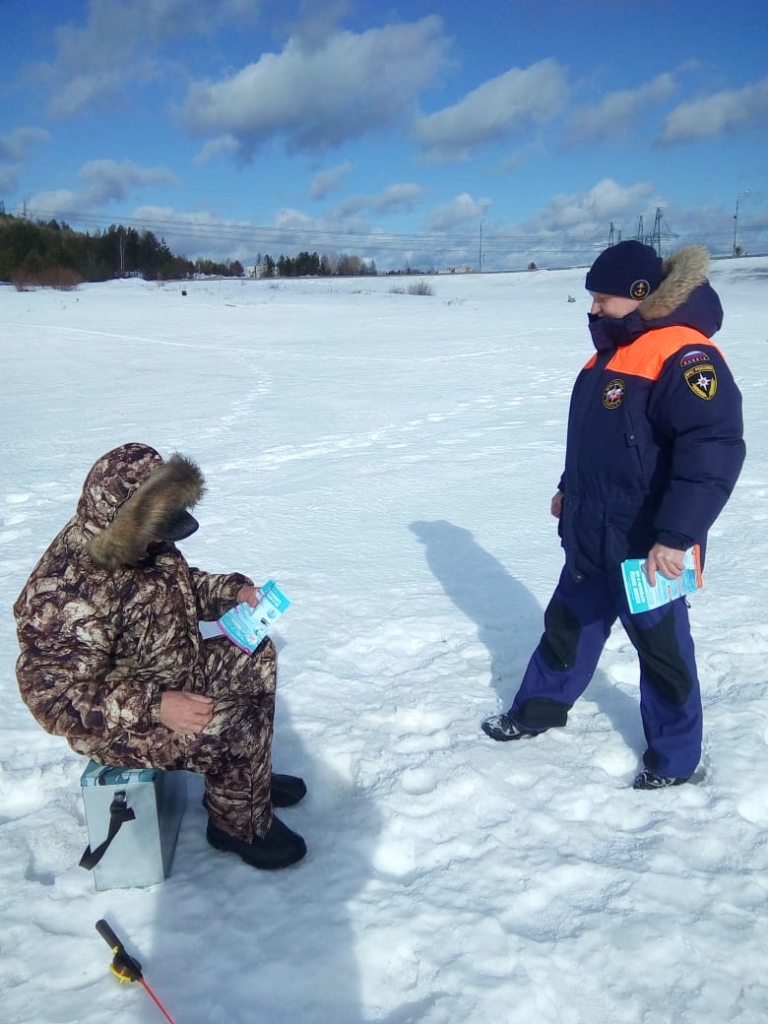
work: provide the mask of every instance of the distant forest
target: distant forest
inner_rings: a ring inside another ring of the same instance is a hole
[[[238,260],[221,262],[203,259],[191,260],[171,252],[164,240],[148,230],[142,231],[120,225],[111,225],[108,229],[91,234],[76,231],[63,221],[35,221],[0,212],[0,281],[12,283],[20,288],[35,286],[70,288],[83,281],[96,282],[125,277],[140,277],[146,280],[186,280],[199,275],[233,277],[245,277],[244,266]],[[300,253],[296,258],[281,256],[275,261],[268,255],[257,257],[257,275],[267,277],[326,276],[356,276],[376,274],[375,264],[355,256]]]

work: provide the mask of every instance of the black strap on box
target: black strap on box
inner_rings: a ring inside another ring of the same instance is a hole
[[[117,791],[110,806],[110,819],[107,837],[95,850],[91,851],[90,843],[84,852],[79,863],[81,867],[91,871],[99,862],[124,823],[135,819],[135,812],[127,804],[126,791]]]

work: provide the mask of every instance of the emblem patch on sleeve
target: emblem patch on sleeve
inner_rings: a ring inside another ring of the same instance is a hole
[[[686,383],[695,396],[707,401],[712,400],[716,394],[718,383],[715,369],[711,362],[696,362],[688,365],[683,359],[681,363]],[[696,355],[703,356],[702,352]]]
[[[623,380],[619,379],[613,379],[604,389],[602,395],[602,403],[606,409],[612,410],[617,408],[621,405],[626,393],[626,386]]]

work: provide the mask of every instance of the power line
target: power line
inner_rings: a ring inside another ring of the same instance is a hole
[[[413,254],[419,259],[438,259],[449,264],[476,264],[477,236],[473,228],[454,233],[434,230],[410,233],[335,229],[313,225],[297,227],[281,227],[253,224],[196,221],[163,216],[122,217],[105,227],[105,217],[93,213],[70,211],[64,216],[60,212],[43,208],[25,209],[25,216],[45,223],[51,220],[73,221],[78,230],[89,230],[104,233],[111,227],[122,226],[163,236],[172,236],[174,250],[180,250],[187,244],[199,250],[231,246],[275,254],[284,251],[352,252],[365,258],[367,254],[397,255],[402,261]],[[606,236],[598,233],[573,235],[562,232],[544,234],[491,231],[486,227],[483,234],[483,266],[488,268],[512,257],[519,257],[527,261],[550,257],[563,261],[592,260],[595,249],[610,244]],[[725,237],[710,231],[705,238],[701,233],[679,234],[671,231],[661,211],[656,209],[655,239],[674,238],[677,245],[693,242],[707,245],[714,252],[727,250]],[[742,231],[744,237],[750,232],[746,226]],[[661,231],[662,219],[667,231]]]

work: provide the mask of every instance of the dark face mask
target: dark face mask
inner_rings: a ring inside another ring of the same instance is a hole
[[[588,313],[588,324],[593,343],[598,352],[606,352],[630,344],[647,330],[647,323],[642,319],[636,310],[622,318],[616,318],[601,316],[597,314]]]
[[[183,509],[178,512],[158,529],[158,535],[163,541],[172,542],[176,542],[184,539],[195,533],[199,528],[199,523],[190,513]]]
[[[146,555],[141,559],[140,566],[147,567],[152,565],[159,556],[170,551],[174,543],[190,536],[199,529],[199,522],[185,510],[181,510],[158,529],[158,537],[147,546]]]
[[[144,555],[137,564],[142,568],[147,568],[153,565],[158,557],[164,554],[170,550],[169,544],[165,541],[161,540],[150,542]]]

